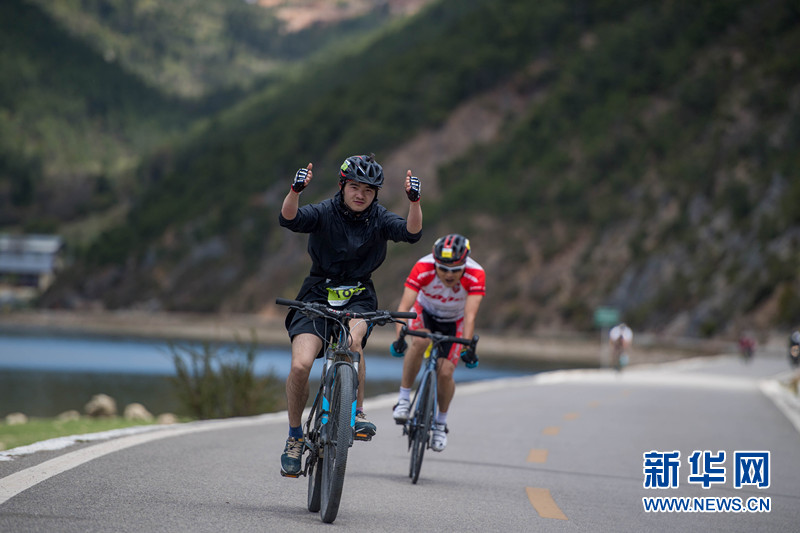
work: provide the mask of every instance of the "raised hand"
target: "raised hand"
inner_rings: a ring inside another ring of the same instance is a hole
[[[302,168],[297,171],[293,181],[291,187],[294,192],[299,193],[309,184],[312,178],[312,168],[313,166],[310,162],[306,168]]]
[[[421,194],[421,183],[419,178],[412,175],[411,169],[407,171],[405,190],[408,198],[412,202],[416,202],[420,200]]]

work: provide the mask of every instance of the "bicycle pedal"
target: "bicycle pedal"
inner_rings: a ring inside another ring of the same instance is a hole
[[[365,433],[355,433],[354,439],[356,440],[363,441],[371,441],[373,436]]]
[[[281,470],[280,473],[282,477],[294,478],[298,478],[305,475],[303,472],[301,472],[297,474],[289,474]]]

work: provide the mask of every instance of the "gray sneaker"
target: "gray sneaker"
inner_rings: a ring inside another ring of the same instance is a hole
[[[301,471],[301,460],[304,449],[304,439],[289,437],[286,442],[284,451],[281,457],[281,474],[285,476],[295,477],[299,475]]]

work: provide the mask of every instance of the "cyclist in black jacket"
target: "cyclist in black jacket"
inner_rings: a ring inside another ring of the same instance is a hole
[[[303,301],[318,301],[363,312],[377,310],[377,296],[370,276],[384,261],[387,251],[387,241],[416,243],[422,236],[422,213],[420,205],[420,180],[408,170],[405,180],[405,190],[410,202],[407,220],[389,211],[376,200],[384,180],[383,171],[372,155],[349,156],[340,167],[339,178],[340,189],[333,198],[314,204],[299,207],[299,195],[312,179],[312,163],[297,171],[291,188],[284,200],[279,218],[280,224],[294,232],[309,233],[308,252],[312,260],[311,270],[295,299]],[[303,447],[302,416],[309,394],[308,379],[314,360],[323,355],[323,340],[331,332],[325,319],[311,319],[292,310],[287,316],[286,325],[292,347],[292,364],[286,383],[289,425],[289,434],[281,461],[283,473],[296,474],[300,471]],[[356,429],[374,436],[376,430],[375,425],[368,421],[363,411],[365,367],[363,351],[369,332],[364,322],[356,321],[350,325],[353,349],[363,354],[359,366]]]

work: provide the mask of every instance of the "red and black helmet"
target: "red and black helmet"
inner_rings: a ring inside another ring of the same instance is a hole
[[[436,263],[450,267],[455,266],[459,266],[465,264],[470,253],[470,247],[469,240],[465,237],[459,234],[449,234],[436,240],[433,246],[432,254]]]
[[[376,162],[373,155],[355,155],[347,158],[340,167],[340,175],[339,182],[341,187],[346,181],[351,180],[368,185],[375,188],[380,189],[384,180],[383,170],[381,165]]]

